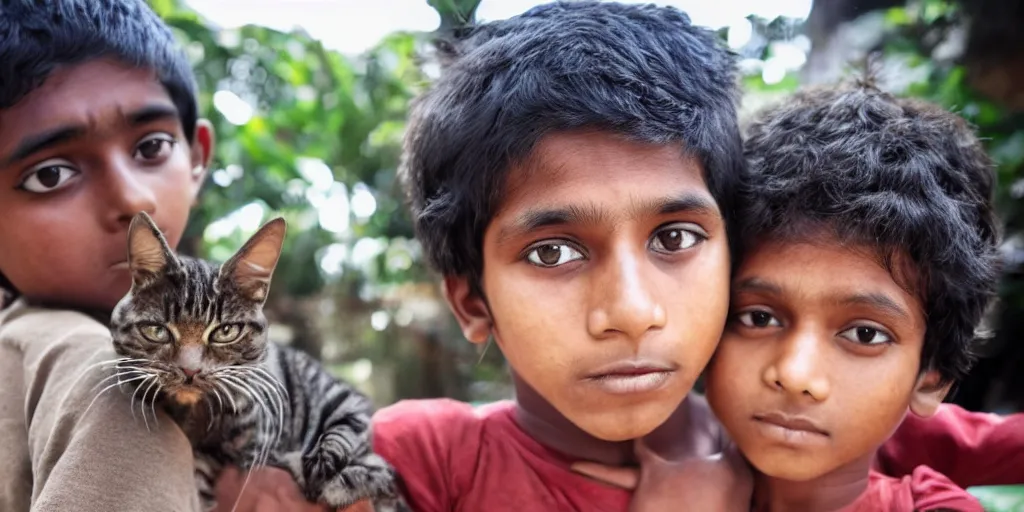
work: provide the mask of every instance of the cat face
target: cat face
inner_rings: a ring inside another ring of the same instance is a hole
[[[181,405],[193,405],[205,396],[217,394],[219,399],[235,394],[244,385],[242,370],[259,364],[265,358],[267,346],[267,323],[262,310],[284,238],[285,222],[277,218],[264,226],[229,260],[221,267],[199,260],[174,256],[159,230],[143,212],[134,219],[129,232],[129,264],[133,282],[131,290],[118,304],[112,316],[111,328],[115,351],[127,361],[119,363],[119,371],[128,372],[124,380],[135,378],[136,385],[159,390],[164,396]]]

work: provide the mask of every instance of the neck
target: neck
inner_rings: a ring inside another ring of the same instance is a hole
[[[635,455],[632,441],[615,442],[602,440],[588,434],[570,421],[513,372],[513,379],[516,395],[516,420],[520,427],[530,436],[542,444],[565,455],[572,460],[592,461],[611,466],[635,465]]]
[[[873,453],[819,477],[806,481],[795,481],[776,478],[755,472],[754,510],[766,512],[805,510],[810,511],[838,511],[851,504],[867,489],[869,474]]]

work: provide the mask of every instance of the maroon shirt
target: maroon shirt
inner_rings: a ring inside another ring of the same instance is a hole
[[[402,401],[379,411],[373,419],[374,450],[396,467],[404,482],[404,494],[415,512],[528,512],[538,510],[621,512],[628,511],[631,491],[604,485],[569,470],[572,460],[540,444],[520,429],[514,418],[515,403],[506,401],[479,407],[448,399]],[[888,476],[873,471],[868,489],[847,511],[888,510],[895,511],[945,507],[966,511],[982,510],[978,502],[959,486],[1001,483],[1021,476],[1024,460],[1019,455],[1024,444],[1024,427],[1004,428],[1005,421],[1021,421],[1018,417],[1005,420],[989,415],[977,418],[954,406],[943,405],[933,424],[919,418],[909,419],[880,451],[880,467]],[[994,480],[977,479],[979,468],[986,468],[982,475]],[[1016,458],[997,455],[1009,450]],[[956,478],[970,476],[966,485]],[[955,475],[950,482],[942,473]],[[919,466],[934,463],[933,469]],[[935,450],[948,451],[938,455]]]

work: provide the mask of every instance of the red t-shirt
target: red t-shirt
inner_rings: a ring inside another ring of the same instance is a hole
[[[984,512],[983,508],[977,499],[936,471],[926,466],[918,466],[911,474],[898,478],[884,475],[875,471],[870,472],[868,488],[854,503],[845,508],[841,512],[911,512],[941,510],[952,510],[960,512]]]
[[[934,416],[923,418],[910,414],[897,431],[879,450],[875,468],[887,475],[900,476],[908,474],[918,465],[926,465],[946,476],[962,489],[974,486],[1024,484],[1024,414],[999,415],[988,413],[970,412],[951,404],[942,404]]]
[[[514,403],[506,401],[475,408],[468,404],[448,399],[403,401],[379,411],[373,420],[373,442],[375,451],[392,464],[403,478],[405,496],[415,512],[520,512],[543,511],[620,512],[628,510],[631,492],[595,482],[569,470],[571,460],[537,442],[520,429],[514,419]],[[976,500],[936,471],[915,466],[927,462],[903,459],[891,478],[872,473],[868,489],[848,512],[887,510],[926,510],[930,507],[945,507],[968,511],[982,510]],[[962,429],[967,426],[956,422],[956,414],[941,427],[931,427],[941,432],[947,429],[958,434],[923,436],[900,436],[895,447],[887,445],[880,454],[884,460],[888,452],[924,453],[930,448],[924,443],[949,437],[969,438]],[[975,466],[987,464],[988,459],[972,459]],[[1024,446],[1024,438],[1019,434],[1012,441]],[[1001,448],[986,445],[985,454]],[[972,468],[958,468],[963,473],[971,473]],[[966,463],[967,458],[954,459],[958,463]]]

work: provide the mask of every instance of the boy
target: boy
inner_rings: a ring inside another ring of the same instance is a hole
[[[757,472],[753,504],[755,510],[945,510],[981,511],[980,503],[942,475],[923,465],[901,480],[871,471],[876,452],[910,411],[921,418],[934,415],[953,382],[966,374],[981,317],[995,294],[999,233],[992,205],[993,167],[976,137],[960,118],[928,103],[894,97],[878,90],[867,80],[854,85],[800,92],[753,123],[744,149],[750,172],[743,184],[739,204],[740,263],[733,277],[730,322],[708,369],[708,400],[720,421]]]
[[[480,27],[449,49],[457,54],[432,90],[414,106],[408,131],[404,170],[418,236],[431,260],[443,274],[446,297],[468,340],[479,344],[493,338],[512,366],[517,400],[473,411],[468,405],[442,400],[398,403],[375,416],[374,448],[399,469],[413,510],[425,512],[448,510],[625,510],[631,495],[569,471],[570,462],[579,459],[622,465],[633,462],[633,440],[648,435],[674,415],[687,456],[718,453],[719,433],[700,398],[686,398],[721,336],[728,305],[729,249],[726,235],[730,198],[742,171],[733,59],[712,32],[696,28],[675,8],[575,1],[541,6],[518,17]]]
[[[213,136],[209,123],[198,120],[193,79],[188,61],[178,50],[170,31],[144,3],[131,0],[63,0],[50,2],[8,1],[0,5],[0,266],[3,288],[21,298],[0,313],[0,373],[6,380],[0,391],[0,510],[153,511],[179,512],[198,509],[191,450],[184,436],[165,415],[151,433],[132,417],[127,396],[107,392],[84,417],[101,374],[92,364],[114,358],[106,325],[73,310],[108,312],[131,284],[126,265],[126,230],[133,215],[146,210],[163,228],[172,244],[178,243],[211,156]]]
[[[374,446],[403,476],[406,496],[415,510],[626,510],[632,497],[629,490],[602,485],[571,471],[573,462],[590,461],[621,467],[635,464],[634,439],[670,440],[673,460],[697,461],[722,450],[722,433],[700,397],[688,393],[717,344],[726,320],[729,259],[725,233],[742,169],[734,101],[737,96],[732,59],[711,33],[695,28],[675,9],[577,1],[540,6],[518,17],[477,27],[463,40],[450,45],[449,69],[415,107],[408,131],[404,174],[420,241],[443,277],[446,297],[468,340],[480,344],[493,338],[508,359],[516,386],[516,400],[479,408],[447,400],[405,401],[375,415]],[[694,473],[687,486],[645,467],[638,497],[663,495],[674,505],[680,492],[719,491],[709,510],[749,506],[749,492],[744,495],[742,469]],[[652,464],[678,474],[684,464]],[[722,478],[702,487],[700,478],[709,473]],[[656,490],[650,482],[670,482]]]

